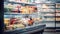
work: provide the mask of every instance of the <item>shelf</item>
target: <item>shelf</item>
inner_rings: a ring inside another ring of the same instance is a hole
[[[20,3],[27,4],[56,4],[54,3],[33,3],[23,2],[19,2],[9,1],[5,1],[5,2],[17,4],[22,4]]]
[[[60,21],[60,18],[56,18],[56,21]]]
[[[51,18],[52,19],[46,19],[41,21],[55,21],[55,19]]]
[[[16,2],[6,1],[6,2],[14,4],[22,4],[20,3],[25,4],[33,4],[33,5],[37,3],[28,3],[20,2]]]
[[[56,16],[60,16],[60,13],[56,13]]]
[[[60,8],[60,3],[56,3],[56,8]]]
[[[38,7],[36,8],[43,9],[57,9],[55,8],[45,8],[39,7],[41,8]]]
[[[55,13],[53,12],[45,11],[41,11],[39,12],[46,13]]]
[[[49,17],[47,16],[52,16],[52,17],[56,15],[43,15],[45,16]]]
[[[60,24],[60,21],[55,21],[58,23],[59,22]]]
[[[56,13],[60,13],[60,11],[56,11]]]
[[[44,22],[45,23],[50,22],[51,23],[56,21],[55,20],[51,21],[39,21],[43,23]]]
[[[55,6],[54,8],[51,7],[49,8],[48,9],[55,9]],[[39,8],[42,9],[47,9],[48,6],[45,8]]]
[[[17,13],[5,13],[5,15],[30,15],[32,14],[27,14]],[[34,14],[36,13],[33,14],[31,15],[36,15]]]
[[[60,16],[55,16],[59,18],[60,18]]]
[[[55,13],[55,11],[51,12],[52,11],[40,11],[38,12],[45,13]]]
[[[40,24],[36,25],[30,26],[20,29],[21,28],[17,28],[13,30],[7,30],[3,32],[6,32],[11,33],[9,32],[13,33],[11,32],[17,32],[17,31],[21,33],[21,34],[27,32],[34,30],[32,31],[34,31],[38,29],[40,30],[44,28],[45,28],[45,24]]]
[[[32,18],[39,17],[42,16],[42,20],[39,21],[40,23],[43,23],[47,25],[47,29],[49,27],[49,28],[54,28],[55,29],[55,22],[57,22],[60,23],[60,20],[58,20],[58,19],[56,20],[56,19],[52,19],[56,17],[59,17],[60,18],[60,14],[56,14],[56,13],[60,13],[60,6],[58,7],[57,4],[59,4],[60,5],[59,3],[57,3],[56,2],[54,3],[54,1],[49,2],[50,0],[44,3],[44,2],[40,3],[37,2],[37,3],[28,3],[28,2],[15,2],[13,1],[12,3],[11,1],[7,0],[5,4],[7,3],[8,4],[8,3],[11,3],[12,5],[15,5],[15,4],[21,4],[23,7],[25,4],[28,4],[30,6],[30,5],[37,6],[38,9],[38,11],[41,11],[39,13],[42,13],[38,16],[38,13],[37,12],[32,14],[22,14],[22,13],[10,13],[9,12],[4,14],[4,15],[9,15],[9,18],[10,16],[15,17],[16,16],[18,17],[18,16],[21,17],[22,16],[22,19],[25,15],[33,16]],[[53,14],[50,14],[50,13],[53,13]],[[43,17],[46,19],[43,19]],[[51,19],[48,19],[48,18],[51,18]],[[45,11],[44,9],[46,9]],[[55,13],[56,10],[56,13]],[[5,17],[8,18],[8,17]],[[44,5],[44,4],[46,4]],[[46,6],[48,6],[46,7]],[[47,14],[49,14],[47,15]],[[15,15],[13,16],[13,15]],[[30,1],[30,0],[29,0]],[[31,0],[32,1],[32,0]],[[46,5],[46,6],[45,5]],[[34,16],[33,15],[34,15]],[[46,17],[46,18],[45,18]]]
[[[56,21],[54,20],[45,20],[48,21]]]
[[[60,20],[56,20],[56,21],[60,21]]]
[[[55,12],[55,9],[42,9],[44,8],[40,9],[40,11],[38,8],[38,11],[43,12]]]
[[[60,21],[56,21],[56,23],[60,23]]]

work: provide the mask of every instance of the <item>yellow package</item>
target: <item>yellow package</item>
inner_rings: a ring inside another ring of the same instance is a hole
[[[10,19],[8,18],[4,18],[4,24],[8,24]]]
[[[29,8],[27,8],[23,7],[22,9],[21,7],[22,14],[29,14]]]

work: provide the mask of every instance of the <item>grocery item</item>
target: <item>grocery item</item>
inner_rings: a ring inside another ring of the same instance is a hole
[[[22,24],[17,24],[17,27],[19,28],[23,28],[26,27]]]
[[[43,3],[42,8],[44,8],[48,9],[49,8],[45,3],[44,5]]]
[[[42,18],[33,18],[34,21],[42,21]]]
[[[52,20],[53,21],[56,19],[54,18],[48,18],[45,20],[50,21]]]
[[[15,0],[15,2],[20,2],[20,0]]]
[[[35,0],[35,3],[41,3],[40,0]]]
[[[10,2],[7,6],[9,8],[13,8],[13,6]]]
[[[10,26],[6,26],[7,30],[13,30],[13,25],[8,25]]]
[[[56,9],[56,13],[57,11],[59,14],[60,10],[60,9]]]
[[[29,18],[22,18],[23,24],[27,26],[28,26],[28,22]]]
[[[11,11],[14,13],[21,13],[21,11],[19,10],[21,10],[20,7],[21,9],[21,5],[17,4],[14,4],[14,9]]]
[[[26,3],[27,3],[27,0],[21,0],[21,2]]]
[[[56,21],[60,21],[60,18],[56,18]]]
[[[60,3],[56,4],[56,8],[60,8],[60,4],[58,4]]]
[[[46,14],[43,16],[56,16],[53,14]]]
[[[32,18],[29,18],[31,19],[27,21],[30,23],[27,24],[32,25],[33,25],[34,22]]]
[[[16,23],[17,19],[15,18],[11,18],[10,21],[11,26],[12,25]]]
[[[18,13],[18,8],[15,8],[10,12],[14,13]]]
[[[9,0],[10,2],[14,2],[16,0]]]
[[[29,13],[32,14],[34,10],[34,8],[30,6],[29,9]]]
[[[22,14],[29,14],[29,7],[22,7],[21,10]]]
[[[30,3],[34,3],[36,1],[34,0],[27,0],[29,4]]]
[[[22,24],[14,24],[13,28],[15,29],[18,28],[24,28],[26,27]]]
[[[56,16],[60,16],[60,13],[56,13]]]
[[[9,25],[10,21],[10,19],[8,18],[4,18],[4,24]]]

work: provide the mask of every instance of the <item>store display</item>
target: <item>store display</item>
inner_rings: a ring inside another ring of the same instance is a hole
[[[60,3],[56,3],[56,8],[60,8]]]
[[[13,30],[18,28],[22,29],[20,28],[24,28],[26,27],[22,24],[14,24],[16,25],[12,25],[6,26],[7,31],[8,30]]]
[[[12,2],[16,0],[7,0]]]
[[[52,3],[50,0],[48,3],[47,0],[7,0],[7,3],[4,3],[5,6],[4,7],[5,9],[4,15],[9,15],[9,16],[6,16],[6,17],[4,16],[4,22],[6,26],[5,27],[6,27],[6,30],[22,29],[32,25],[31,26],[34,25],[35,23],[38,23],[38,24],[42,22],[48,21],[48,22],[51,22],[52,21],[54,22],[55,18],[52,18],[53,16],[55,16],[55,13],[54,12],[55,12],[55,9],[54,8],[55,8],[55,4]],[[9,17],[8,19],[7,17]],[[46,19],[45,17],[47,17]],[[46,1],[46,4],[45,1]],[[48,17],[48,16],[50,16]],[[40,4],[41,3],[41,4]],[[6,5],[5,4],[6,4]],[[47,13],[46,13],[47,12]],[[53,13],[52,12],[53,12]],[[28,17],[27,17],[28,16]],[[50,17],[50,18],[49,18]],[[7,18],[7,19],[6,19]],[[48,26],[49,26],[49,25]]]
[[[25,3],[34,3],[34,0],[9,0],[10,2],[14,2]]]
[[[60,3],[56,3],[56,27],[60,27]],[[58,30],[58,29],[57,28],[57,30]]]
[[[13,8],[13,6],[10,2],[7,6],[9,8]]]
[[[43,16],[56,16],[53,14],[46,14]]]
[[[56,18],[56,21],[60,21],[60,18]]]
[[[23,7],[25,8],[21,8],[22,13],[25,14],[31,14],[37,11],[34,7],[30,6],[32,7],[28,6]]]
[[[35,0],[35,3],[40,3],[40,0]]]
[[[36,12],[37,11],[37,7],[33,6],[26,5],[25,7],[25,5],[23,6],[19,4],[15,4],[11,5],[13,4],[8,4],[7,7],[9,11],[9,12],[14,13],[18,13],[27,14],[31,14]],[[5,12],[6,12],[6,11],[5,10]]]
[[[37,22],[44,20],[41,18],[33,18],[34,23],[35,21],[39,21]]]
[[[21,8],[22,14],[29,14],[30,10],[29,12],[29,6],[25,6],[24,8]]]
[[[60,9],[56,9],[56,12],[59,13],[60,13]]]
[[[40,13],[41,12],[55,12],[55,9],[41,9]]]
[[[55,18],[46,18],[46,21],[55,21]]]
[[[27,0],[21,0],[21,2],[27,3]]]
[[[24,28],[26,27],[22,24],[15,24],[13,27],[14,29],[21,28],[19,29]]]
[[[60,16],[60,13],[56,13],[56,16]]]
[[[55,8],[55,5],[53,4],[44,4],[43,3],[42,8],[47,8],[45,9],[51,8]]]

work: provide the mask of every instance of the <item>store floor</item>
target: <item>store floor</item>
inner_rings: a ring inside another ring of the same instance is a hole
[[[60,32],[45,32],[42,34],[60,34]]]

